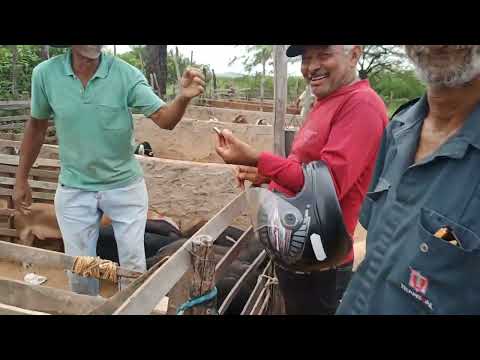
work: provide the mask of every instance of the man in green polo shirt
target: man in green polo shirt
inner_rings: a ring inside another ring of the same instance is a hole
[[[168,105],[158,98],[139,70],[118,58],[101,52],[103,45],[73,45],[66,53],[43,62],[34,69],[32,74],[31,119],[27,123],[20,151],[20,161],[16,177],[14,200],[17,210],[26,213],[33,199],[27,179],[29,172],[37,157],[44,140],[49,118],[53,116],[58,138],[61,169],[55,200],[57,218],[63,238],[66,254],[73,256],[95,256],[101,216],[105,214],[111,218],[116,238],[121,266],[138,271],[146,271],[146,264],[143,241],[148,207],[148,197],[142,170],[134,155],[133,121],[130,108],[138,109],[162,129],[173,129],[181,119],[191,99],[203,93],[205,84],[202,73],[195,69],[189,69],[183,74],[180,95]],[[99,291],[99,284],[97,280],[70,275],[72,290],[79,293],[97,295]]]

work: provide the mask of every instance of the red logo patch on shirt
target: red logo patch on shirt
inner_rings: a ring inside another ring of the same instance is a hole
[[[411,269],[410,268],[410,273],[409,286],[415,290],[416,291],[425,295],[428,288],[428,279],[419,272],[417,270]]]

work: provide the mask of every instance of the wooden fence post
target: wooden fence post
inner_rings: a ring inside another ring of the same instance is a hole
[[[281,156],[286,156],[285,141],[285,120],[287,108],[288,82],[288,78],[286,50],[286,45],[273,45],[274,65],[274,103],[273,107],[274,113],[274,153]],[[277,284],[270,287],[271,294],[267,312],[271,314],[280,314],[284,313],[283,300]],[[271,267],[268,272],[271,277],[275,277],[274,261],[271,262]]]
[[[193,272],[192,282],[190,292],[190,298],[192,299],[209,293],[215,286],[215,267],[213,241],[212,237],[207,235],[201,235],[192,239],[192,247],[191,252]],[[198,305],[190,309],[185,311],[185,315],[211,315],[216,313],[216,296],[215,298],[207,302]]]
[[[274,57],[274,134],[274,153],[281,156],[286,156],[285,149],[285,135],[284,131],[285,123],[285,116],[287,108],[287,83],[288,77],[287,68],[286,45],[274,45],[273,49]]]

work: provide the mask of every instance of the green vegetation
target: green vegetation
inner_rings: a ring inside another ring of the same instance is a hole
[[[265,71],[265,65],[271,64],[272,47],[268,45],[253,45],[245,47],[245,55],[231,61],[242,61],[248,74],[237,76],[230,74],[216,74],[216,90],[226,90],[233,86],[238,93],[247,98],[261,98],[263,89],[263,98],[268,99],[273,99],[273,76]],[[31,73],[34,67],[42,61],[42,45],[19,45],[7,46],[0,46],[0,99],[29,99],[30,91]],[[369,80],[372,86],[384,100],[391,113],[403,103],[422,94],[425,90],[425,86],[417,80],[412,70],[403,68],[399,65],[393,66],[391,62],[385,61],[385,67],[377,66],[383,70],[372,72],[369,76]],[[211,96],[213,88],[213,72],[208,64],[190,63],[191,59],[181,54],[177,56],[171,49],[167,55],[167,100],[174,96],[177,83],[177,75],[173,59],[176,57],[180,74],[190,65],[206,69],[207,75],[207,96]],[[145,46],[131,45],[131,51],[118,55],[122,59],[145,72],[146,63]],[[302,77],[290,76],[288,80],[288,102],[292,104],[305,88],[305,82]],[[63,53],[65,49],[49,48],[50,57]],[[261,71],[253,72],[257,65],[261,66]],[[300,66],[299,62],[288,66]]]
[[[0,100],[19,99],[24,99],[29,98],[30,94],[31,75],[33,68],[43,60],[41,55],[42,49],[42,45],[15,45],[11,46],[0,46]],[[50,56],[55,56],[65,51],[64,49],[50,48]]]
[[[425,91],[425,86],[416,77],[412,70],[403,70],[401,71],[393,72],[387,71],[374,76],[370,81],[371,85],[384,100],[387,105],[390,115],[394,111],[401,105],[411,99],[421,96]]]

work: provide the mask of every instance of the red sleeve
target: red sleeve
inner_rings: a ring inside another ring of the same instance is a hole
[[[365,170],[370,163],[374,163],[379,146],[386,123],[386,113],[382,111],[375,106],[365,100],[359,99],[359,100],[346,103],[332,125],[328,140],[325,146],[321,149],[319,158],[327,164],[329,168],[333,178],[339,200],[341,200],[349,191]]]
[[[334,121],[327,142],[323,148],[318,150],[318,159],[326,163],[332,175],[339,200],[343,198],[362,174],[370,162],[374,162],[386,122],[386,114],[367,101],[360,99],[349,103],[345,104]],[[289,158],[285,158],[266,152],[261,152],[257,166],[258,170],[261,175],[271,178],[274,182],[296,194],[303,188],[304,178],[301,163]]]
[[[300,163],[291,159],[278,156],[268,152],[261,152],[257,165],[258,170],[261,175],[268,177],[276,183],[285,188],[291,191],[295,194],[299,192],[302,188],[304,183],[304,179],[302,167]]]

